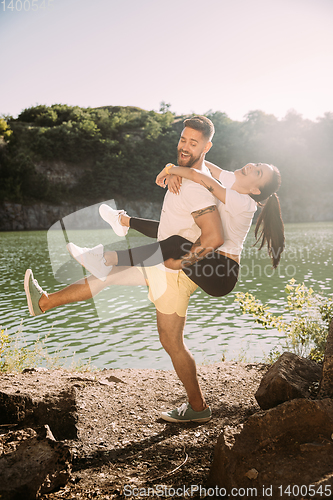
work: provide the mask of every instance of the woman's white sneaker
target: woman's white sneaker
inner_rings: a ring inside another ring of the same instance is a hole
[[[93,275],[102,281],[105,281],[107,276],[112,271],[113,266],[107,266],[105,263],[104,252],[104,248],[102,244],[100,244],[93,248],[80,247],[72,243],[68,243],[66,247],[68,251],[77,262],[79,263]]]
[[[128,215],[124,210],[118,210],[112,209],[108,204],[102,204],[99,208],[99,212],[101,217],[110,225],[115,233],[119,236],[126,236],[129,228],[121,225],[120,220],[120,215]]]

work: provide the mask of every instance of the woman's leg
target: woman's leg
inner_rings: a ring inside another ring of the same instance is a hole
[[[47,295],[43,294],[39,301],[39,306],[43,312],[65,304],[88,300],[96,295],[105,288],[112,285],[135,286],[147,285],[142,273],[136,267],[127,268],[117,267],[113,269],[104,282],[91,275],[88,278],[82,279],[66,287],[59,291]]]
[[[153,266],[163,262],[170,258],[178,259],[190,250],[192,243],[184,238],[175,235],[163,241],[123,251],[107,251],[104,253],[105,261],[107,266]],[[159,221],[132,217],[130,217],[126,214],[121,214],[119,220],[120,224],[133,229],[150,238],[157,238]]]
[[[231,292],[238,280],[239,267],[238,263],[227,257],[216,252],[212,252],[210,255],[191,266],[183,268],[184,273],[196,284],[209,295],[218,297],[226,295]],[[190,251],[193,243],[177,235],[174,235],[165,240],[148,245],[127,250],[114,252],[106,252],[105,255],[107,265],[138,266],[147,267],[156,265],[170,258],[178,259],[183,255]],[[112,261],[108,261],[108,254],[112,257]]]
[[[159,221],[131,217],[125,216],[127,215],[122,215],[120,220],[122,224],[135,230],[139,232],[148,237],[156,239],[158,231]]]
[[[183,255],[189,252],[193,244],[192,242],[178,235],[174,235],[164,240],[151,244],[126,250],[116,251],[105,251],[104,256],[106,261],[106,265],[129,266],[136,266],[151,267],[163,262],[170,258],[178,259]]]
[[[191,266],[182,269],[188,277],[209,295],[214,296],[224,296],[231,292],[237,282],[239,270],[239,266],[235,261],[213,251],[211,255]],[[178,259],[189,251],[192,246],[192,242],[176,235],[164,240],[153,244],[122,251],[105,253],[106,265],[136,266],[134,265],[149,266],[156,265],[170,258]],[[121,223],[136,230],[149,237],[156,238],[157,236],[159,221],[136,218],[125,215],[121,215]]]
[[[216,252],[211,252],[213,253],[191,266],[183,268],[184,273],[203,290],[209,295],[219,297],[224,296],[231,292],[237,283],[239,270],[239,264],[233,260]]]

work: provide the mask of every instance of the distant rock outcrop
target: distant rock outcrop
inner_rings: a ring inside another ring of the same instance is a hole
[[[0,207],[0,231],[46,230],[62,218],[73,214],[85,208],[84,206],[67,204],[57,205],[50,205],[43,203],[28,205],[24,205],[16,203],[4,202]],[[127,201],[123,199],[118,199],[113,201],[116,207],[123,208],[132,216],[159,220],[161,209],[161,204],[147,201]],[[100,217],[98,211],[98,203],[94,207],[90,212],[88,220],[85,211],[85,217],[80,220],[80,216],[75,218],[75,228],[79,229],[86,228],[105,228],[106,224]]]

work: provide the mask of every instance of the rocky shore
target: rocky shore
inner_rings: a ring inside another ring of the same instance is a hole
[[[32,369],[19,373],[0,373],[0,498],[4,500],[25,499],[84,499],[97,498],[103,500],[133,498],[226,498],[232,494],[233,498],[277,498],[326,498],[333,485],[333,389],[332,380],[333,352],[328,348],[323,366],[286,352],[273,366],[227,362],[198,367],[199,380],[213,413],[213,418],[206,424],[171,424],[159,419],[160,411],[182,405],[185,399],[184,389],[173,371],[119,369],[80,373],[61,370]],[[333,327],[329,335],[333,339]]]
[[[126,487],[143,489],[160,485],[170,488],[205,484],[209,474],[217,440],[224,427],[242,424],[251,415],[260,410],[254,395],[267,368],[263,365],[251,365],[232,363],[219,363],[212,365],[199,367],[199,379],[214,415],[211,421],[203,425],[187,424],[182,425],[168,423],[158,418],[161,411],[181,405],[186,399],[182,385],[172,371],[119,369],[80,373],[64,371],[31,370],[21,374],[0,374],[0,403],[2,450],[3,455],[0,459],[0,470],[4,470],[4,458],[18,452],[23,440],[45,440],[44,424],[48,424],[56,443],[63,445],[55,453],[43,450],[44,464],[46,455],[50,457],[47,464],[49,482],[41,486],[39,475],[31,485],[32,471],[41,467],[40,458],[41,450],[36,451],[36,456],[26,457],[24,469],[30,472],[24,482],[25,500],[36,497],[38,489],[43,499],[125,499]],[[6,480],[0,471],[0,499],[7,498],[1,488]],[[13,462],[7,482],[9,490],[13,485]],[[21,465],[24,461],[21,455],[18,464],[18,476],[22,476]],[[26,496],[29,488],[32,496]]]

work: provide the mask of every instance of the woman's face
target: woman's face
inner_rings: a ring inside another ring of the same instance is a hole
[[[261,188],[266,185],[266,183],[270,181],[273,175],[273,171],[272,167],[268,164],[262,163],[248,163],[242,168],[235,171],[234,173],[236,177],[238,185],[251,194],[260,194]]]

